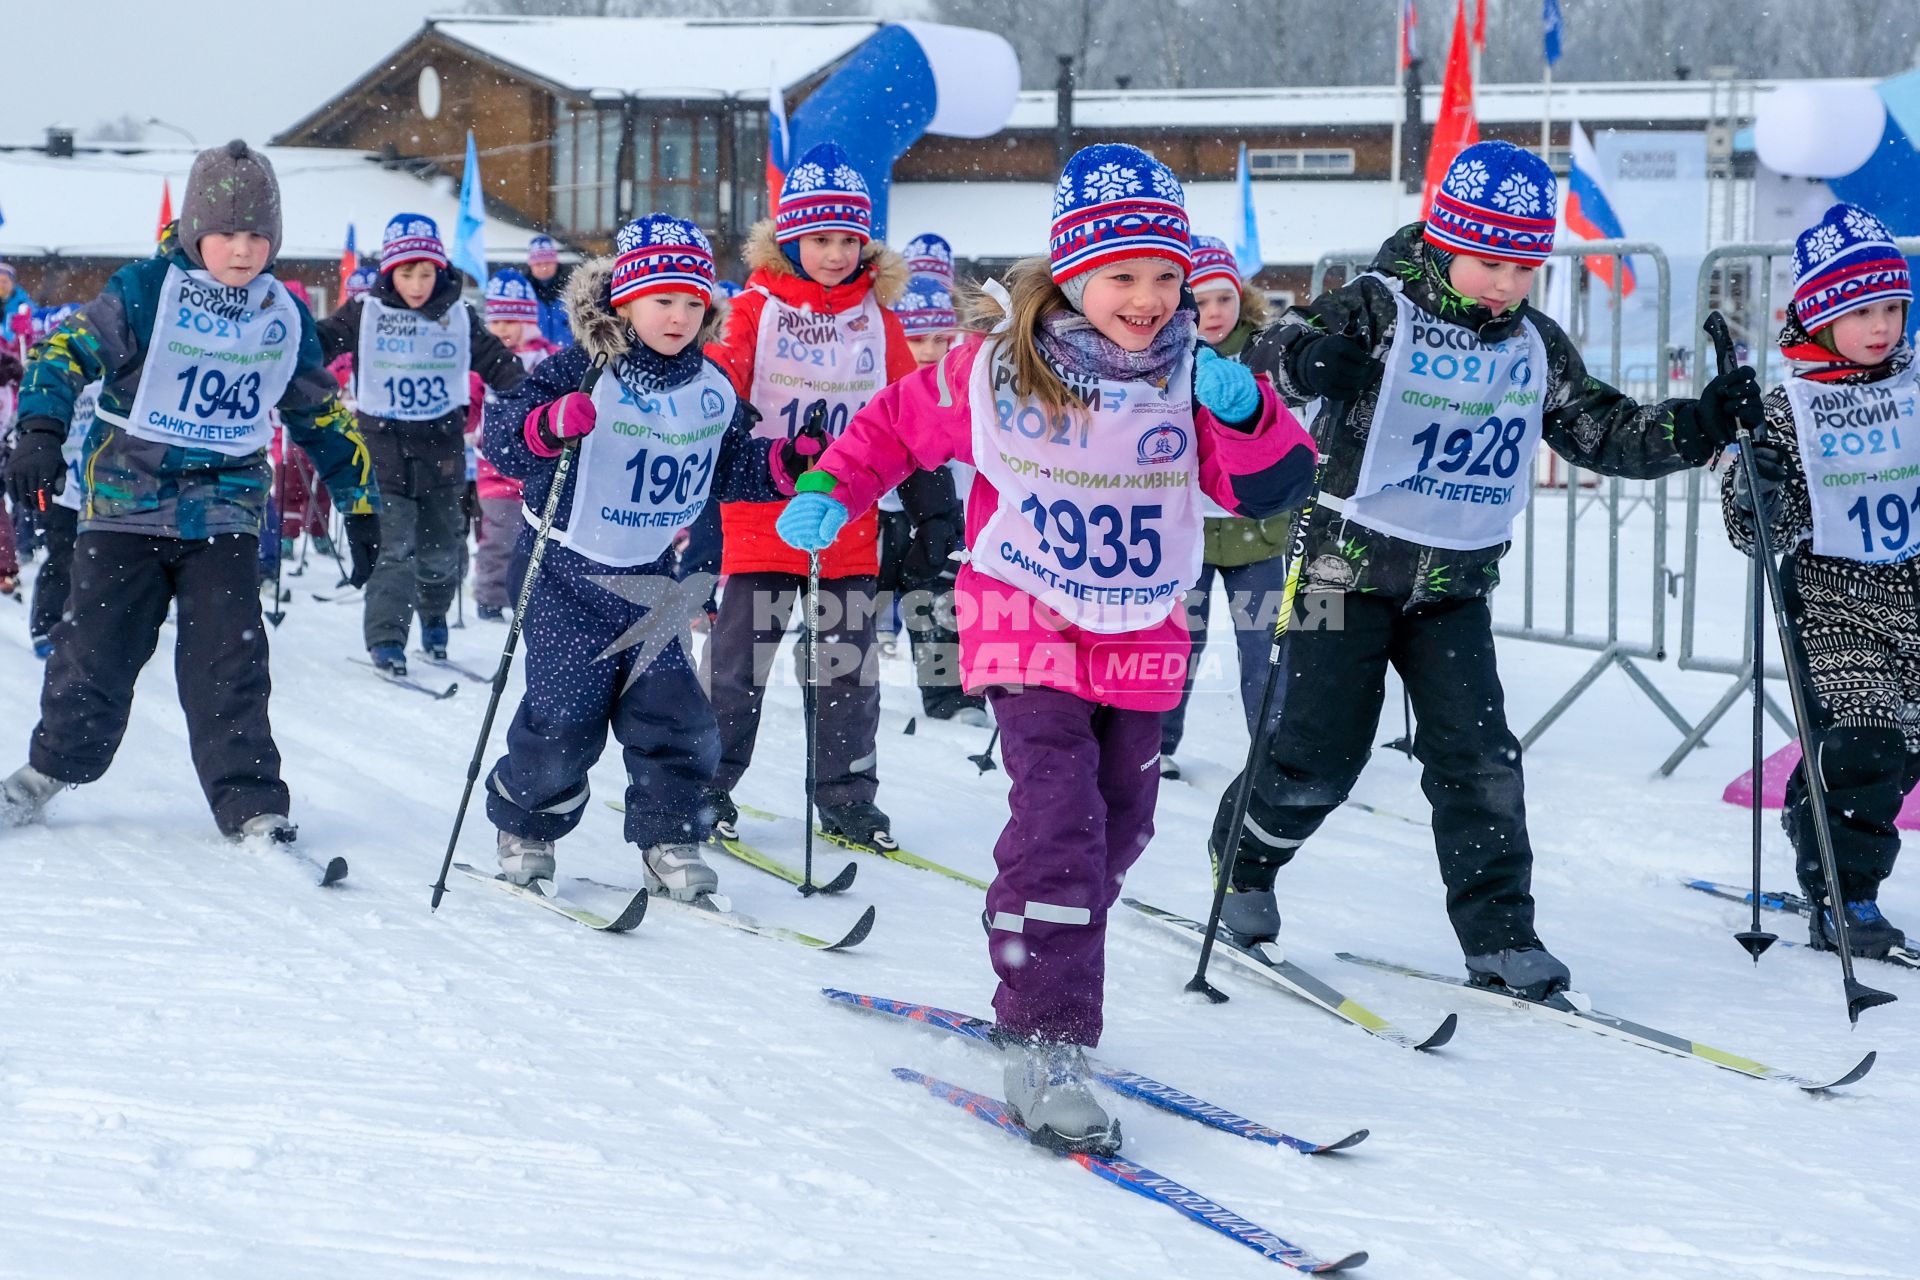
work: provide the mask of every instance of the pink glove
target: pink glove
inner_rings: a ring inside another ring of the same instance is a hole
[[[577,441],[591,432],[595,426],[596,414],[590,395],[579,392],[570,392],[531,411],[525,420],[523,434],[529,448],[537,455],[543,457],[557,457],[570,441]]]

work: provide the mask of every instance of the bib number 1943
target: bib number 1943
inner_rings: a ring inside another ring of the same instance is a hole
[[[178,411],[183,414],[191,411],[202,420],[222,412],[230,419],[254,419],[260,415],[260,373],[247,373],[231,380],[217,367],[203,370],[196,365],[183,369],[175,376],[183,385]]]

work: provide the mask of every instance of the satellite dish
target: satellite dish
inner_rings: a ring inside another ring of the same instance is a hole
[[[442,98],[440,77],[433,65],[423,66],[419,74],[417,86],[418,104],[423,117],[429,120],[436,119],[440,111]]]

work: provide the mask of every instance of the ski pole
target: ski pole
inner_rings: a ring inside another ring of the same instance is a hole
[[[817,551],[809,551],[804,625],[807,654],[807,679],[803,689],[803,709],[805,733],[805,818],[803,875],[800,892],[808,897],[818,890],[812,879],[814,808],[814,793],[816,782],[816,754],[818,735],[818,629],[819,555]]]
[[[981,774],[993,771],[997,766],[993,756],[994,748],[1000,735],[1000,728],[996,723],[990,736],[989,742],[982,753],[971,755],[967,758],[977,766]]]
[[[553,476],[514,613],[492,683],[490,695],[439,874],[432,890],[430,909],[436,911],[446,891],[446,881],[497,711],[504,693],[521,629],[565,484],[578,451],[577,438],[565,442]],[[579,392],[590,396],[606,364],[605,356],[597,356],[582,376]]]
[[[271,541],[273,558],[272,589],[273,593],[273,607],[265,616],[276,629],[284,619],[286,611],[281,608],[282,573],[281,534],[286,514],[286,473],[294,446],[290,437],[282,430],[283,451],[280,466],[276,469],[273,506],[277,508],[273,513],[273,527],[266,531]]]
[[[1746,949],[1756,965],[1760,957],[1777,939],[1777,935],[1763,930],[1760,915],[1762,869],[1762,836],[1763,810],[1761,792],[1764,761],[1764,681],[1765,605],[1760,554],[1755,554],[1749,567],[1750,620],[1752,633],[1752,770],[1753,786],[1751,827],[1752,890],[1749,929],[1735,933],[1736,941]],[[1750,489],[1757,503],[1759,495]]]
[[[1318,471],[1314,484],[1293,522],[1289,542],[1289,561],[1284,581],[1281,604],[1274,626],[1259,708],[1234,800],[1228,837],[1228,849],[1216,866],[1214,892],[1196,971],[1184,988],[1188,992],[1203,994],[1212,1004],[1224,1003],[1229,997],[1208,982],[1206,975],[1217,936],[1225,898],[1237,858],[1262,743],[1268,727],[1282,669],[1283,648],[1292,615],[1305,556],[1305,546],[1319,491]],[[1345,403],[1328,403],[1320,416],[1332,427],[1346,411]]]
[[[1843,988],[1850,1024],[1855,1026],[1862,1011],[1896,1000],[1894,995],[1861,984],[1855,977],[1837,865],[1833,849],[1820,748],[1816,741],[1811,699],[1805,684],[1807,674],[1784,601],[1778,564],[1773,559],[1773,533],[1762,501],[1759,472],[1752,455],[1752,430],[1741,424],[1737,430],[1739,457],[1748,493],[1753,496],[1754,556],[1760,561],[1775,620],[1802,753],[1802,763],[1834,934],[1843,973]],[[1732,342],[1725,318],[1716,310],[1708,314],[1703,326],[1714,344],[1720,374],[1725,374],[1737,367]],[[1761,779],[1756,771],[1754,786],[1757,814]],[[1811,905],[1816,913],[1822,908],[1817,901]],[[1756,650],[1756,674],[1760,655]]]

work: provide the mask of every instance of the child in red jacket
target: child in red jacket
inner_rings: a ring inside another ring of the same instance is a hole
[[[916,368],[903,328],[888,308],[901,295],[908,275],[901,257],[871,236],[871,199],[863,180],[836,145],[811,148],[785,177],[776,217],[753,228],[746,253],[751,272],[746,289],[731,304],[722,338],[706,349],[760,416],[754,434],[775,441],[775,472],[792,480],[826,447],[819,428],[803,431],[810,406],[825,401],[824,436],[835,437],[875,393]],[[834,638],[821,648],[816,803],[824,830],[869,847],[894,848],[888,817],[875,805],[879,687],[870,667],[876,644],[877,518],[869,511],[820,560],[823,626]],[[708,650],[711,696],[720,726],[722,757],[709,797],[721,835],[732,835],[738,816],[729,794],[750,764],[768,675],[794,606],[806,583],[807,557],[782,543],[774,528],[782,503],[722,503],[722,573],[728,576]]]

